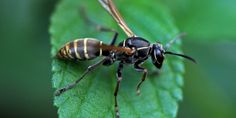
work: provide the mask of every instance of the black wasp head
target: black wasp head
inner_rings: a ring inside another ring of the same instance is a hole
[[[157,44],[153,44],[152,47],[151,55],[152,61],[155,66],[160,69],[162,66],[163,61],[164,59],[164,55],[165,51],[163,47],[160,43],[155,43]]]
[[[174,52],[165,51],[166,48],[163,48],[162,44],[158,43],[154,44],[153,44],[151,52],[152,61],[155,66],[160,69],[162,66],[163,60],[164,62],[165,54],[179,56],[189,60],[195,63],[197,62],[191,57],[183,54],[174,53]]]

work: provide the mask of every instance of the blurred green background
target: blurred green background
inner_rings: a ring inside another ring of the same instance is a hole
[[[183,89],[184,99],[180,104],[178,118],[235,118],[236,114],[234,112],[236,108],[236,56],[234,52],[236,49],[236,0],[173,0],[162,0],[170,10],[180,31],[187,32],[188,36],[184,38],[183,48],[185,53],[196,58],[199,64],[186,63],[185,85]],[[50,17],[58,1],[54,0],[0,0],[0,12],[1,16],[0,21],[1,52],[0,65],[0,117],[28,117],[32,118],[53,117],[57,117],[56,109],[53,105],[53,90],[51,87],[51,69],[50,46],[50,36],[48,32],[49,22]]]

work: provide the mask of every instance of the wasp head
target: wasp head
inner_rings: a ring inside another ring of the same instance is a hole
[[[162,64],[164,60],[164,55],[165,51],[163,47],[160,43],[155,43],[157,44],[153,44],[152,47],[151,55],[152,61],[155,66],[160,69],[162,66]]]
[[[191,57],[183,54],[180,54],[164,50],[167,48],[163,48],[162,44],[158,43],[154,44],[153,43],[152,49],[150,54],[151,54],[152,61],[155,66],[160,69],[162,66],[163,60],[164,62],[165,54],[177,56],[182,57],[191,61],[195,63],[197,62]]]

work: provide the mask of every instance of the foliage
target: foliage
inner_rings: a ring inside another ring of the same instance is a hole
[[[141,77],[141,73],[135,72],[131,66],[125,66],[121,88],[118,96],[118,100],[120,107],[121,117],[154,117],[169,118],[176,117],[178,106],[178,101],[182,100],[182,93],[183,79],[182,75],[184,71],[184,67],[181,58],[169,58],[168,56],[161,71],[157,70],[152,64],[150,60],[144,64],[148,69],[150,73],[158,71],[161,75],[149,74],[148,78],[143,85],[141,91],[141,96],[136,96],[135,91],[136,85]],[[116,64],[109,67],[101,67],[87,76],[77,87],[69,91],[58,97],[55,97],[54,104],[59,108],[58,113],[61,118],[82,117],[110,117],[114,116],[114,98],[113,94],[115,86],[116,80],[115,74],[117,65]],[[112,34],[108,33],[97,32],[94,27],[88,26],[83,20],[79,11],[81,7],[85,7],[88,15],[93,21],[108,27],[114,28],[120,32],[119,41],[126,39],[124,34],[110,16],[105,11],[97,1],[67,0],[62,0],[57,6],[56,10],[51,19],[51,24],[50,28],[52,49],[52,56],[54,56],[59,48],[67,42],[77,38],[88,37],[94,37],[107,43],[111,40]],[[172,18],[169,14],[167,9],[158,1],[154,0],[149,0],[153,2],[147,2],[144,0],[134,1],[122,0],[115,2],[122,15],[129,25],[132,30],[138,35],[147,39],[153,43],[158,41],[164,44],[175,37],[179,33],[173,22]],[[62,87],[76,80],[86,68],[90,64],[91,64],[98,60],[82,62],[66,62],[55,59],[54,58],[52,63],[53,79],[53,87],[57,89]],[[180,52],[180,40],[170,49]]]

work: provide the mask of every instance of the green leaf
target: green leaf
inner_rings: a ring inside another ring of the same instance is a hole
[[[135,89],[137,84],[141,78],[142,74],[134,70],[132,66],[125,66],[120,90],[118,95],[118,99],[121,115],[122,118],[129,117],[142,117],[169,118],[176,117],[178,106],[178,101],[182,100],[182,91],[184,66],[181,58],[171,57],[166,57],[163,68],[160,71],[154,67],[149,59],[143,66],[148,67],[149,73],[159,71],[161,75],[149,75],[147,80],[144,83],[141,89],[141,95],[137,97]],[[54,103],[58,108],[58,113],[60,118],[91,117],[105,117],[109,118],[114,117],[114,98],[113,94],[116,82],[116,73],[117,63],[108,67],[102,66],[92,72],[73,89],[66,92],[60,96],[54,98]],[[88,15],[93,21],[102,25],[116,29],[120,34],[118,39],[118,43],[127,38],[111,17],[101,6],[96,0],[91,1],[75,0],[62,0],[57,6],[54,14],[51,19],[51,24],[50,28],[52,49],[52,56],[54,56],[60,47],[69,41],[71,41],[77,38],[89,37],[93,37],[108,43],[112,40],[112,33],[97,32],[94,27],[91,27],[85,24],[79,13],[80,7],[85,7]],[[165,44],[172,39],[178,34],[178,30],[175,26],[172,18],[169,14],[167,9],[158,1],[154,0],[149,0],[150,2],[143,0],[136,1],[132,0],[121,0],[117,1],[114,1],[128,25],[137,35],[145,38],[152,43],[159,42]],[[91,61],[75,62],[67,62],[56,59],[53,59],[52,64],[53,78],[53,87],[57,89],[63,87],[79,78],[81,74],[85,71],[87,66],[99,60],[99,58]],[[172,46],[170,50],[181,52],[180,46],[181,42],[179,41]]]

